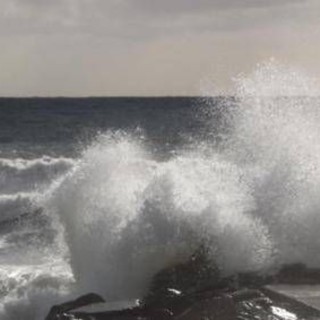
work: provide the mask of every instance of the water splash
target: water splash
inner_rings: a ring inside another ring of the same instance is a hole
[[[213,153],[209,156],[201,153],[202,151],[185,153],[164,162],[153,160],[144,149],[140,141],[122,134],[108,134],[100,137],[98,142],[86,150],[77,171],[65,183],[60,189],[53,202],[66,228],[66,237],[70,250],[71,264],[82,290],[99,292],[109,299],[141,296],[145,291],[153,275],[163,268],[186,260],[203,243],[210,244],[209,251],[210,259],[219,265],[224,272],[256,270],[266,267],[270,258],[272,246],[268,234],[268,230],[260,223],[260,219],[250,215],[254,202],[242,177],[243,172],[235,165],[226,161],[220,156]]]
[[[320,249],[320,243],[316,234],[320,221],[319,210],[318,189],[320,185],[320,100],[316,97],[318,90],[314,80],[292,69],[288,69],[274,62],[269,62],[261,66],[258,70],[248,77],[241,77],[236,80],[238,95],[238,109],[232,114],[231,121],[232,132],[226,144],[230,158],[240,166],[248,168],[247,173],[251,180],[251,193],[255,200],[256,206],[255,215],[260,216],[269,230],[278,252],[279,263],[291,263],[299,261],[311,266],[319,266],[320,262],[315,253]]]
[[[216,100],[210,100],[206,105],[206,114],[219,113],[219,123],[211,123],[213,133],[182,150],[176,150],[160,161],[147,147],[143,138],[122,132],[101,134],[95,142],[84,150],[82,156],[64,176],[60,176],[41,200],[41,204],[48,214],[55,214],[61,221],[55,225],[57,229],[62,228],[67,249],[56,261],[67,255],[76,282],[72,289],[48,284],[45,289],[32,281],[23,298],[8,296],[12,301],[6,305],[11,314],[14,305],[21,305],[21,310],[27,310],[27,304],[32,305],[35,300],[39,299],[49,305],[59,299],[59,289],[65,295],[94,291],[109,299],[138,297],[144,294],[154,274],[163,268],[186,260],[204,243],[208,249],[208,260],[219,267],[224,274],[246,271],[267,272],[286,263],[302,262],[310,266],[320,267],[318,230],[320,226],[318,191],[320,184],[320,112],[315,81],[295,70],[272,61],[260,65],[251,75],[241,75],[234,80],[237,94],[233,99],[224,99],[217,109]],[[215,135],[217,126],[222,130],[221,138],[213,143],[211,138]],[[66,283],[73,283],[72,276],[63,265],[62,269],[66,275]]]
[[[318,101],[314,96],[317,91],[313,81],[291,69],[287,69],[274,62],[269,62],[260,66],[252,75],[235,78],[235,84],[238,93],[231,109],[226,111],[228,132],[218,151],[212,148],[210,141],[201,141],[201,147],[188,148],[188,152],[178,152],[166,161],[156,161],[146,149],[142,141],[123,133],[102,135],[95,144],[85,150],[79,167],[66,181],[53,200],[53,207],[60,215],[63,222],[70,251],[71,265],[82,289],[97,291],[110,299],[138,296],[144,293],[153,275],[163,268],[185,260],[194,252],[201,243],[207,242],[209,258],[225,273],[247,271],[267,270],[285,263],[304,262],[309,265],[319,265],[320,261],[314,253],[320,248],[317,232],[319,224],[317,192],[320,180],[320,141]]]

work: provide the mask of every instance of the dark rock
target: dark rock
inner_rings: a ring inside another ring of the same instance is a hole
[[[198,292],[207,287],[213,287],[218,288],[221,279],[219,269],[208,260],[205,246],[200,246],[198,250],[192,255],[188,261],[163,270],[154,276],[147,295],[143,300],[143,303],[150,305],[158,305],[160,301],[165,304],[167,300],[172,298],[175,295],[173,291],[168,289],[172,288],[178,292],[188,295],[192,294],[194,292]]]
[[[114,319],[121,320],[149,320],[153,319],[160,320],[168,320],[172,319],[187,320],[200,319],[217,320],[221,319],[226,320],[235,320],[236,312],[235,304],[231,295],[214,296],[210,297],[207,295],[200,297],[196,300],[186,296],[172,299],[171,301],[167,301],[167,305],[160,307],[144,305],[122,310],[118,310],[93,312],[89,312],[72,310],[62,313],[56,313],[53,318],[47,318],[51,320],[56,320],[60,319],[67,320],[75,319],[84,320],[110,320]]]
[[[165,305],[159,302],[159,306],[153,305],[142,305],[122,310],[104,310],[96,312],[88,310],[87,311],[67,310],[71,305],[74,306],[74,302],[54,307],[52,312],[46,320],[152,320],[200,320],[204,319],[209,320],[254,320],[258,319],[278,320],[289,319],[284,316],[289,313],[298,319],[312,319],[319,318],[320,312],[298,302],[293,299],[289,299],[264,288],[260,290],[244,289],[239,291],[224,293],[218,293],[213,289],[195,293],[191,295],[178,295],[167,300]],[[76,301],[82,301],[82,297]]]
[[[236,311],[235,304],[231,296],[223,295],[223,296],[204,299],[196,302],[187,308],[181,313],[174,316],[173,319],[186,320],[202,319],[213,320],[232,320],[236,319]]]
[[[279,283],[296,284],[319,284],[320,282],[320,271],[319,269],[307,268],[304,264],[298,263],[297,264],[287,265],[283,266],[280,270],[275,276],[273,282]]]
[[[67,312],[74,309],[88,305],[95,303],[101,302],[105,302],[105,300],[100,296],[94,293],[90,293],[75,299],[77,300],[70,301],[57,306],[53,306],[50,311],[45,320],[53,320],[64,319],[68,319],[68,317],[63,315]]]
[[[277,274],[267,275],[256,273],[246,273],[234,275],[227,278],[221,277],[220,269],[209,261],[205,246],[201,246],[190,258],[187,262],[160,271],[153,279],[148,292],[139,305],[129,303],[119,304],[119,309],[112,308],[110,303],[100,304],[104,301],[100,296],[93,294],[86,295],[78,299],[52,308],[46,320],[114,320],[167,320],[171,319],[178,320],[227,320],[236,319],[241,320],[262,319],[275,320],[284,319],[275,312],[289,311],[297,315],[297,319],[311,319],[314,315],[309,309],[294,301],[289,301],[265,289],[264,286],[269,283],[297,283],[298,279],[305,283],[313,281],[320,281],[320,271],[309,269],[302,265],[285,266]],[[78,309],[84,306],[90,307]]]

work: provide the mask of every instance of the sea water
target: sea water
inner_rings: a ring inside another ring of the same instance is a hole
[[[0,99],[0,319],[43,319],[52,305],[89,292],[95,292],[110,300],[139,298],[145,294],[153,276],[162,269],[185,261],[201,246],[206,246],[208,262],[218,266],[223,276],[245,271],[272,273],[285,264],[301,262],[311,267],[320,267],[319,213],[320,161],[320,106],[319,91],[315,81],[297,70],[271,61],[258,66],[252,74],[239,76],[234,79],[235,94],[231,96],[210,97],[213,89],[206,85],[201,97],[177,98],[110,98]]]

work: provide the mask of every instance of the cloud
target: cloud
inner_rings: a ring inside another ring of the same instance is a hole
[[[320,9],[320,0],[125,0],[7,0],[0,2],[0,44],[2,49],[0,53],[0,95],[108,95],[197,94],[196,88],[201,78],[213,69],[217,85],[224,89],[230,87],[230,78],[240,72],[250,70],[257,62],[274,56],[280,60],[286,59],[312,70],[316,69],[320,48],[317,41],[319,26],[318,13]]]
[[[2,34],[49,33],[88,33],[113,37],[134,38],[140,38],[161,35],[168,33],[183,33],[210,30],[227,30],[258,26],[262,24],[274,23],[295,17],[298,22],[300,14],[302,22],[306,15],[310,15],[315,2],[311,0],[305,0],[302,5],[300,0],[171,0],[65,0],[48,1],[44,0],[9,0],[0,4],[0,8],[2,13],[0,26]],[[315,8],[319,9],[319,4]]]
[[[292,4],[300,0],[196,0],[198,1],[190,0],[177,0],[173,1],[167,0],[158,1],[142,0],[137,0],[135,1],[130,1],[131,8],[134,9],[135,8],[142,12],[148,12],[154,14],[165,13],[163,14],[181,13],[179,14],[188,13],[203,12],[220,10],[231,9],[241,10],[249,8],[269,8],[275,6],[281,6],[287,4]]]

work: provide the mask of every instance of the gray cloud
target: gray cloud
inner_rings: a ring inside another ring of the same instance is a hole
[[[146,11],[150,12],[154,14],[161,13],[169,14],[174,13],[186,13],[205,12],[213,10],[232,9],[261,8],[269,8],[275,6],[280,6],[288,4],[298,3],[302,1],[296,0],[267,0],[269,1],[261,0],[196,0],[198,1],[190,0],[176,0],[172,1],[168,0],[157,1],[143,0],[138,0],[134,1],[128,2],[132,9],[135,8],[141,11]]]
[[[0,2],[0,67],[0,95],[44,95],[165,94],[197,94],[196,88],[201,78],[212,69],[220,87],[230,87],[230,78],[239,72],[249,70],[257,63],[272,56],[280,59],[287,59],[296,64],[304,66],[313,71],[320,54],[318,39],[320,4],[318,0],[137,0],[8,0]]]
[[[123,37],[136,36],[140,37],[156,35],[166,32],[187,32],[198,28],[203,29],[207,28],[215,30],[246,27],[249,23],[253,26],[268,22],[273,23],[279,18],[283,21],[286,15],[291,15],[298,11],[312,8],[312,0],[303,1],[303,7],[300,0],[186,0],[107,0],[58,0],[54,1],[36,0],[9,0],[0,5],[1,13],[1,32],[9,34],[20,33],[51,33],[68,32],[105,34],[110,36]]]

